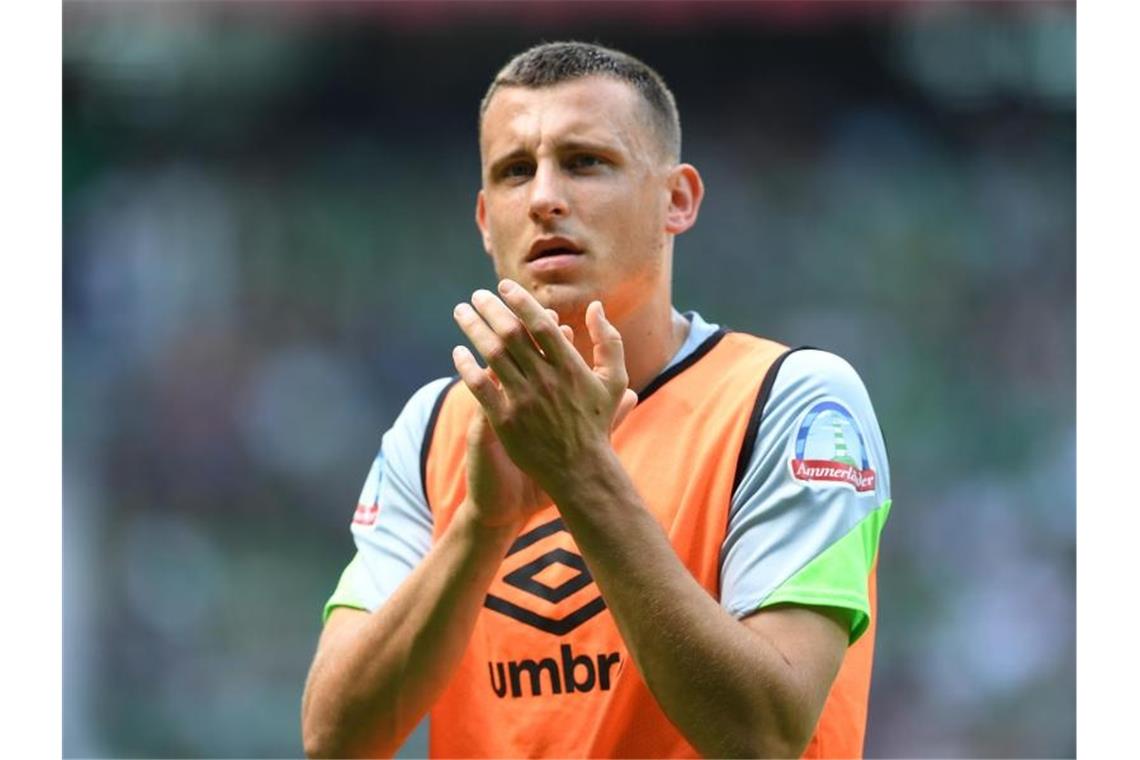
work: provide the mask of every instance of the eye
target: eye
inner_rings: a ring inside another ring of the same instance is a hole
[[[605,165],[606,161],[599,156],[591,154],[579,154],[570,158],[567,162],[567,168],[573,171],[587,171]]]
[[[505,165],[499,172],[499,177],[506,180],[519,179],[524,179],[534,174],[534,167],[530,162],[522,161],[518,161]]]

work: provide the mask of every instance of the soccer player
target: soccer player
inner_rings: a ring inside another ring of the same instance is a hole
[[[305,690],[301,719],[305,750],[310,756],[389,755],[428,712],[432,756],[713,756],[836,757],[862,754],[874,625],[874,568],[880,531],[890,509],[888,464],[868,394],[853,369],[839,357],[726,330],[671,304],[673,240],[696,222],[704,191],[698,169],[680,161],[680,124],[673,96],[653,69],[626,54],[585,43],[550,43],[519,54],[498,73],[480,107],[481,188],[476,199],[476,222],[500,282],[454,308],[454,321],[484,361],[462,346],[452,353],[459,379],[439,379],[415,393],[382,441],[351,525],[357,550],[325,608],[326,621]]]

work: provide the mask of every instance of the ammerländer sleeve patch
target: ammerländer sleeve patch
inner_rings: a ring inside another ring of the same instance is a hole
[[[792,477],[802,482],[834,484],[851,487],[857,492],[874,491],[877,473],[871,467],[863,434],[851,412],[839,402],[829,400],[815,404],[805,415],[799,426],[796,437],[794,454],[788,464]]]

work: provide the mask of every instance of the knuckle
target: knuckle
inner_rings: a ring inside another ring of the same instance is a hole
[[[558,327],[549,320],[544,319],[537,321],[532,331],[536,338],[548,339],[556,337],[560,331]]]
[[[560,384],[555,378],[542,374],[532,382],[530,389],[528,389],[528,395],[540,395],[546,397],[553,396],[557,394]]]
[[[512,342],[521,342],[526,336],[526,330],[520,322],[514,321],[503,329],[502,334],[505,340]]]
[[[471,379],[468,382],[469,387],[478,400],[486,400],[490,394],[491,386],[489,379],[485,375],[481,374],[479,376]]]
[[[475,370],[471,372],[468,381],[469,385],[479,389],[484,389],[490,385],[490,380],[485,372],[476,368]]]
[[[507,355],[507,348],[501,343],[497,343],[487,348],[483,353],[486,360],[489,365],[501,364]]]
[[[506,404],[503,408],[499,409],[495,421],[496,428],[504,430],[512,430],[515,426],[518,416],[516,404]]]

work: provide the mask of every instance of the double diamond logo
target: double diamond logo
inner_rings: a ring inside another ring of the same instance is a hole
[[[506,575],[502,579],[504,583],[551,603],[555,604],[591,584],[593,580],[581,556],[562,548],[554,548]],[[605,602],[600,595],[562,618],[551,618],[522,607],[493,594],[487,594],[484,603],[485,607],[523,623],[555,635],[563,635],[575,629],[605,609]],[[511,556],[547,537],[566,530],[563,520],[559,518],[535,528],[519,537],[511,546],[506,556]],[[578,572],[554,587],[538,578],[544,570],[558,563]]]

